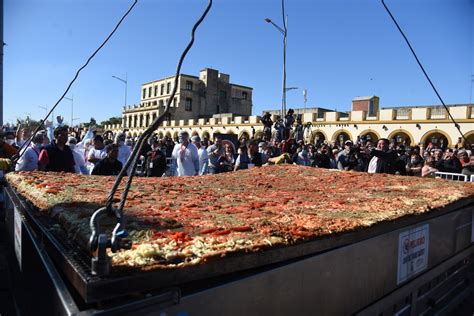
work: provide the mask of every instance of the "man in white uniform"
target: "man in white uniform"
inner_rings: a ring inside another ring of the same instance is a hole
[[[37,133],[33,138],[31,143],[25,148],[21,151],[23,152],[15,167],[15,171],[33,171],[38,170],[38,159],[41,148],[43,141],[43,133]]]
[[[192,137],[191,138],[192,144],[193,144],[198,148],[199,164],[199,175],[202,175],[207,174],[209,159],[207,151],[202,145],[201,147],[201,140],[199,136],[194,136]]]
[[[198,151],[195,145],[189,142],[189,135],[187,131],[182,131],[179,135],[179,143],[175,145],[172,154],[172,158],[176,160],[178,176],[193,176],[199,174],[199,158]]]
[[[68,140],[67,144],[70,148],[72,152],[74,158],[75,166],[74,164],[75,171],[76,173],[81,174],[88,175],[89,173],[87,169],[84,157],[77,149],[76,147],[77,143],[77,139],[74,137],[69,137]]]

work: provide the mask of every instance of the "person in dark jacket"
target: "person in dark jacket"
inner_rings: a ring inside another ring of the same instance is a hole
[[[437,170],[441,172],[456,173],[461,173],[462,169],[462,165],[459,159],[457,158],[452,149],[447,149],[442,158],[443,159],[439,159],[439,158],[441,156],[441,152],[436,152],[435,156],[436,160],[436,162],[435,166]]]
[[[389,149],[389,143],[388,139],[382,138],[378,140],[377,147],[372,149],[370,152],[371,159],[370,159],[368,167],[368,173],[384,173],[395,174],[397,165],[398,156],[396,152]]]
[[[118,156],[118,150],[119,146],[116,144],[110,144],[105,147],[106,152],[107,156],[99,161],[94,167],[91,174],[94,175],[118,175],[122,168],[122,163],[117,160]]]
[[[156,139],[152,140],[151,150],[147,153],[146,166],[146,176],[151,177],[161,177],[166,170],[166,154],[159,149],[160,142]]]
[[[62,126],[58,127],[54,130],[54,139],[50,144],[43,148],[39,155],[38,161],[39,169],[43,171],[68,172],[75,173],[75,164],[73,154],[69,146],[65,145],[68,139],[68,126]]]

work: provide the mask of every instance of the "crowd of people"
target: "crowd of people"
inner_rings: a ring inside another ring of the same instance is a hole
[[[212,140],[189,135],[186,131],[179,132],[178,139],[152,137],[139,154],[139,165],[136,173],[143,176],[158,177],[166,175],[189,176],[223,173],[267,165],[287,163],[307,166],[373,173],[385,173],[411,176],[434,177],[436,172],[443,172],[464,174],[469,176],[474,174],[474,151],[464,148],[439,148],[430,143],[424,148],[397,143],[393,140],[379,139],[375,142],[364,137],[359,138],[355,141],[318,141],[314,143],[305,142],[300,116],[295,118],[291,109],[283,120],[279,118],[273,123],[268,114],[262,116],[264,132],[260,139],[242,137],[235,143],[217,136]],[[31,131],[27,128],[19,128],[17,132],[5,131],[0,139],[0,158],[15,160],[14,171],[31,171],[36,170],[73,172],[88,175],[117,175],[131,154],[136,139],[128,138],[124,133],[100,135],[90,130],[85,135],[79,136],[69,130],[67,126],[59,126],[54,129],[49,127],[33,136],[29,142]]]

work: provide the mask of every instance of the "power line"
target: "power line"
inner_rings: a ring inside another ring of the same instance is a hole
[[[447,112],[449,117],[452,121],[464,140],[467,145],[471,145],[470,143],[461,131],[460,126],[455,120],[451,114],[448,107],[445,104],[443,100],[432,82],[420,61],[417,56],[409,41],[400,27],[396,20],[387,6],[384,0],[381,0],[382,4],[401,34],[405,40],[412,53],[425,76],[434,91]]]
[[[105,45],[116,31],[123,21],[132,10],[135,6],[139,0],[134,0],[133,4],[129,8],[122,17],[116,24],[114,28],[102,43],[93,53],[87,60],[83,66],[78,69],[74,77],[67,87],[66,89],[59,99],[47,114],[45,118],[41,120],[39,126],[35,130],[27,141],[19,148],[18,153],[18,160],[22,155],[22,148],[29,146],[31,141],[34,136],[42,127],[47,118],[51,115],[57,106],[64,98],[69,91],[71,87],[78,77],[80,72],[86,67],[95,56]],[[55,118],[52,118],[53,123]]]

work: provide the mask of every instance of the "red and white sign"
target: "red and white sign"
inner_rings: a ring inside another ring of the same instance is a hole
[[[425,223],[425,225],[408,230],[400,233],[399,238],[398,264],[397,285],[407,280],[416,274],[426,269],[428,265],[429,235],[429,225]]]

